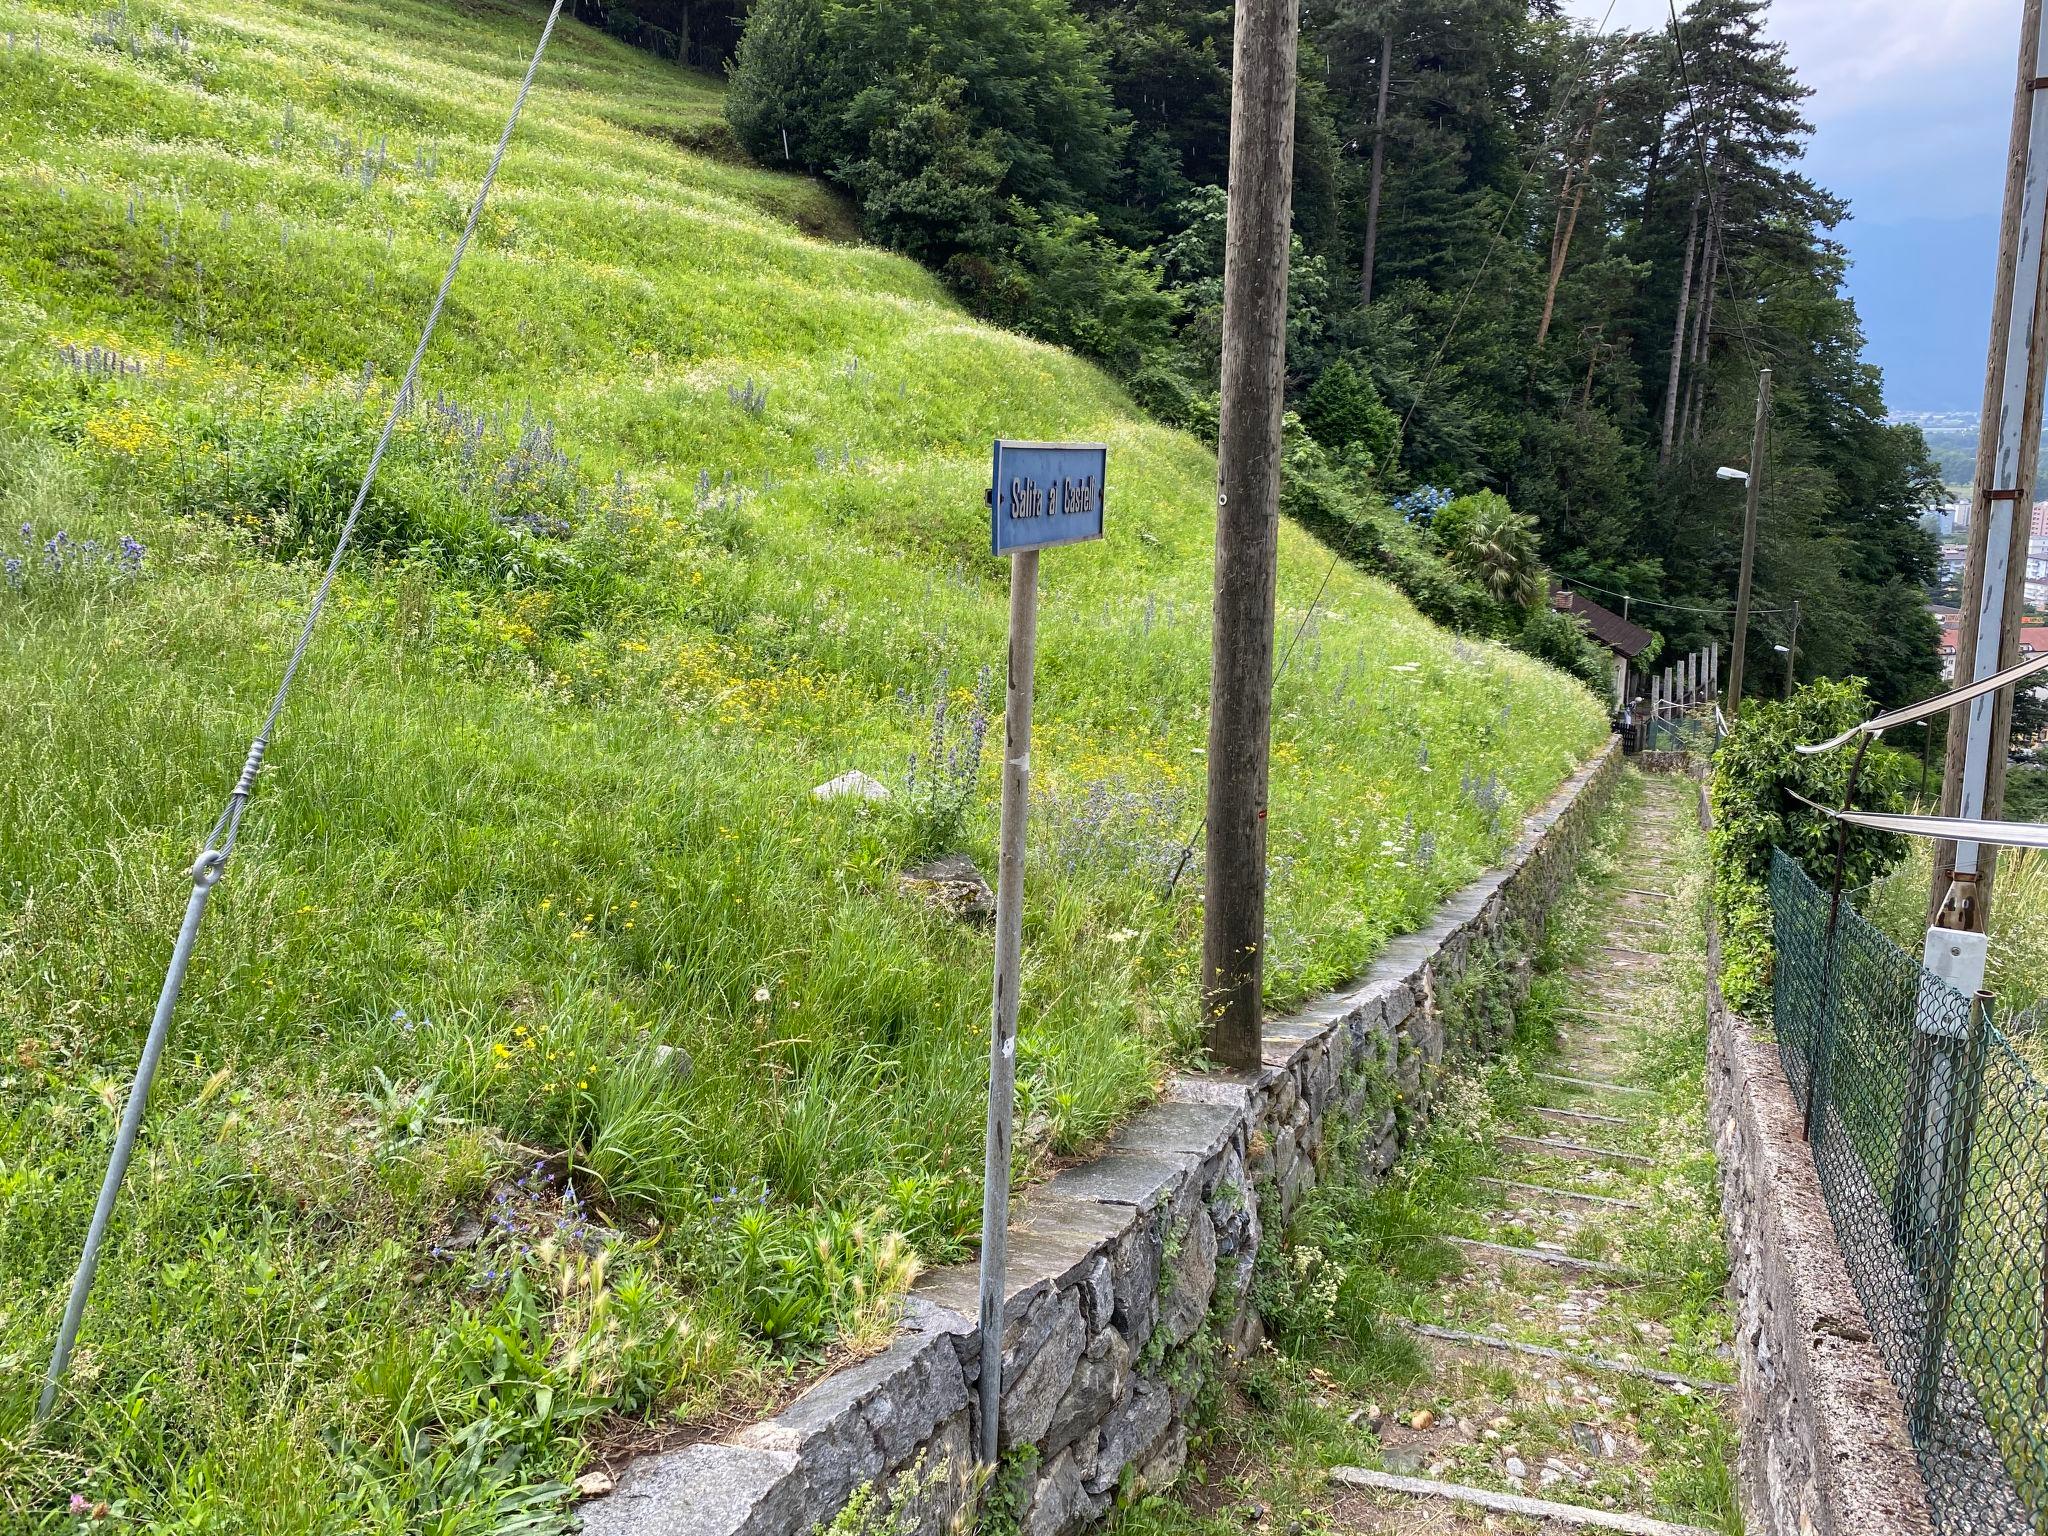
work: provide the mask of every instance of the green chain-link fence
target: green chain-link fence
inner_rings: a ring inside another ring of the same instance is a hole
[[[1643,750],[1655,752],[1684,752],[1710,758],[1719,742],[1715,712],[1710,707],[1656,716],[1644,723]]]
[[[2048,1532],[2048,1091],[1980,1004],[1932,974],[1844,901],[1830,942],[1831,898],[1782,850],[1774,855],[1771,890],[1777,957],[1774,988],[1775,1024],[1785,1072],[1806,1113],[1814,1159],[1840,1244],[1883,1359],[1899,1390],[1942,1536]]]

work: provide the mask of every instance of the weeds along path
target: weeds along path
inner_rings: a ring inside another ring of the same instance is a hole
[[[1273,1342],[1242,1378],[1243,1402],[1220,1408],[1205,1467],[1173,1497],[1127,1515],[1123,1535],[1253,1529],[1429,1533],[1624,1531],[1655,1536],[1742,1531],[1732,1478],[1735,1448],[1722,1241],[1704,1102],[1704,850],[1682,782],[1630,778],[1557,923],[1504,1059],[1461,1067],[1440,1086],[1435,1122],[1416,1155],[1377,1190],[1319,1190],[1297,1218],[1259,1293]]]

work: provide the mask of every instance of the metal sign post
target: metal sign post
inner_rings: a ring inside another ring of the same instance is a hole
[[[1054,445],[997,441],[990,498],[993,553],[1012,557],[1010,617],[996,922],[996,937],[980,1276],[980,1460],[991,1468],[997,1461],[1017,1029],[1037,615],[1038,563],[1040,549],[1103,538],[1106,449],[1103,445]]]

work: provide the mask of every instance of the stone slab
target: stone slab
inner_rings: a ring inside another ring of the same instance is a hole
[[[584,1536],[769,1536],[756,1522],[758,1515],[797,1468],[795,1454],[722,1445],[703,1444],[635,1459],[619,1476],[613,1493],[581,1507]]]

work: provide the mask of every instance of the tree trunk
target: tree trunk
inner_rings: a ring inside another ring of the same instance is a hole
[[[1377,240],[1384,179],[1386,124],[1389,110],[1392,38],[1390,29],[1381,34],[1380,76],[1378,90],[1361,285],[1362,303],[1369,306],[1373,298]]]
[[[1582,157],[1575,167],[1568,157],[1564,182],[1560,192],[1559,227],[1554,235],[1550,271],[1543,312],[1535,345],[1538,350],[1543,347],[1554,319],[1556,298],[1583,201],[1585,186],[1594,152],[1594,129],[1605,107],[1605,94],[1597,101],[1586,131],[1586,147]]]
[[[1685,243],[1685,258],[1669,368],[1659,466],[1668,466],[1672,458],[1691,298],[1699,231],[1701,197],[1696,194]]]
[[[1222,356],[1212,677],[1208,748],[1202,1007],[1210,1055],[1227,1068],[1257,1068],[1262,1060],[1263,978],[1269,760],[1299,13],[1298,0],[1237,0]]]
[[[1717,298],[1718,276],[1723,259],[1724,235],[1721,205],[1718,197],[1709,196],[1700,295],[1700,317],[1693,341],[1692,378],[1685,411],[1684,440],[1697,445],[1702,433],[1707,390],[1712,328]]]

